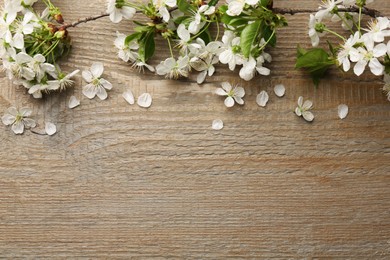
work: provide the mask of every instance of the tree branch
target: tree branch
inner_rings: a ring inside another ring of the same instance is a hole
[[[319,10],[309,9],[296,9],[278,8],[273,8],[273,10],[275,13],[284,14],[288,14],[292,15],[302,13],[314,13],[318,11]],[[363,8],[362,10],[362,14],[364,14],[374,18],[378,17],[383,16],[378,10],[366,8]],[[355,7],[343,8],[339,8],[338,11],[341,12],[352,12],[357,13],[359,12],[359,8],[354,6]]]
[[[109,16],[111,14],[106,13],[102,13],[102,14],[94,16],[86,17],[88,18],[79,19],[78,21],[68,24],[63,25],[60,29],[65,30],[72,27],[76,27],[78,25],[82,23],[88,23],[86,22],[97,20],[101,18]]]

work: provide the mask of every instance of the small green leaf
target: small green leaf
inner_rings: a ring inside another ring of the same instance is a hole
[[[144,37],[141,37],[141,39],[139,42],[139,54],[142,60],[142,61],[146,62],[149,59],[154,55],[155,49],[154,33],[151,29]]]
[[[208,29],[204,31],[200,34],[197,36],[200,38],[204,41],[206,45],[211,41],[211,36],[209,31]]]
[[[207,4],[210,6],[214,6],[220,1],[218,0],[212,0]]]
[[[299,47],[298,48],[297,53],[297,57],[296,68],[304,68],[310,73],[312,78],[315,85],[318,86],[320,79],[324,77],[324,76],[327,71],[331,66],[336,64],[335,60],[331,59],[330,55],[323,49],[319,48],[314,48],[307,51]]]
[[[261,23],[262,25],[261,20],[258,20],[254,22],[245,27],[241,33],[241,40],[240,44],[243,55],[247,58],[250,56],[251,51],[252,47],[254,44],[260,33]]]
[[[185,14],[191,14],[191,11],[195,11],[195,9],[192,5],[191,6],[187,0],[177,0],[177,5],[179,10]]]
[[[130,44],[129,43],[135,40],[139,39],[139,38],[141,35],[141,33],[137,33],[139,32],[128,35],[125,39],[125,44],[126,46]]]
[[[273,33],[273,30],[268,26],[266,26],[263,30],[263,34],[262,36],[266,42],[267,41],[269,40],[269,44],[273,47],[275,47],[277,42],[277,40],[276,33]]]

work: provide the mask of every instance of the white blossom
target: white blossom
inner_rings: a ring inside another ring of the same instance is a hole
[[[189,23],[188,29],[191,34],[197,34],[202,27],[206,23],[202,21],[202,16],[205,15],[211,15],[216,11],[215,6],[210,6],[206,4],[199,7],[199,8],[194,15],[194,19]]]
[[[312,101],[308,100],[307,99],[304,103],[303,101],[303,97],[301,95],[298,99],[298,106],[295,110],[295,114],[298,116],[302,116],[305,120],[310,122],[314,120],[314,115],[309,111],[312,107]]]
[[[74,85],[74,80],[72,80],[73,77],[80,72],[80,70],[76,70],[68,74],[66,74],[62,73],[62,72],[57,75],[51,75],[55,78],[54,80],[50,80],[47,82],[50,87],[51,90],[64,90]]]
[[[164,61],[161,62],[156,68],[156,73],[159,75],[164,75],[168,78],[173,79],[177,79],[182,76],[184,77],[188,77],[189,69],[189,57],[187,56],[180,56],[178,60],[177,61],[173,58],[172,57],[168,58]]]
[[[235,37],[232,31],[225,31],[225,33],[222,38],[222,42],[223,44],[221,47],[221,51],[219,55],[219,59],[222,64],[227,64],[229,65],[229,69],[233,71],[235,69],[236,65],[241,65],[243,62],[243,56],[236,50],[239,49],[240,43],[240,37]]]
[[[358,77],[363,73],[367,64],[368,64],[370,69],[373,74],[378,76],[383,74],[384,70],[384,66],[380,63],[381,62],[377,59],[387,53],[387,46],[382,43],[375,46],[373,41],[367,40],[369,41],[365,41],[365,48],[359,46],[356,50],[352,49],[350,52],[350,58],[352,62],[357,62],[354,67],[354,72]]]
[[[245,91],[242,87],[236,86],[233,88],[231,84],[227,82],[222,82],[221,84],[222,88],[217,88],[215,92],[218,95],[223,96],[227,96],[224,102],[224,103],[226,107],[230,107],[234,106],[235,102],[241,105],[245,104],[243,99],[242,99],[245,95]]]
[[[8,108],[6,113],[2,118],[2,120],[3,124],[8,125],[12,125],[11,127],[12,131],[16,134],[22,134],[24,131],[25,127],[32,128],[36,126],[36,124],[34,120],[27,117],[30,117],[32,113],[31,109],[25,107],[18,110],[14,107],[9,107],[11,108]]]
[[[324,18],[330,15],[331,12],[337,5],[338,4],[342,2],[342,0],[323,0],[320,6],[320,10],[315,14],[315,18],[320,21]]]
[[[251,5],[252,6],[256,5],[259,1],[260,0],[227,0],[228,8],[228,9],[226,13],[230,16],[237,16],[241,14],[244,8],[245,4]]]
[[[370,38],[375,42],[379,43],[384,41],[385,37],[386,37],[390,36],[390,30],[388,30],[390,23],[389,19],[386,17],[379,17],[374,20],[370,20],[368,27],[370,28],[364,30],[368,32],[367,35]]]
[[[171,7],[172,8],[176,6],[177,2],[176,0],[153,0],[153,3],[156,8],[157,8],[158,12],[161,16],[162,17],[164,22],[168,22],[170,19],[170,14],[167,8],[167,7]]]
[[[30,61],[28,64],[29,67],[34,71],[36,78],[38,82],[41,82],[42,78],[48,73],[51,75],[54,75],[56,70],[54,65],[49,63],[46,63],[46,58],[41,54],[36,54]]]
[[[106,99],[108,95],[107,96],[106,88],[108,90],[112,89],[112,84],[108,81],[101,77],[104,71],[104,67],[102,63],[98,62],[94,62],[96,63],[93,63],[90,69],[82,72],[82,76],[84,80],[88,83],[86,86],[84,86],[82,91],[84,95],[90,99],[92,99],[96,96],[98,96],[101,100],[105,100]]]
[[[351,65],[350,63],[349,56],[351,51],[353,52],[357,52],[357,50],[353,46],[359,42],[360,42],[360,34],[361,33],[357,32],[355,34],[350,36],[350,38],[346,40],[344,44],[342,45],[341,46],[340,50],[337,55],[337,59],[340,66],[342,64],[344,72],[349,71]]]
[[[315,47],[319,45],[320,40],[320,36],[324,35],[324,33],[322,32],[318,32],[316,29],[317,24],[321,24],[320,22],[314,15],[310,14],[309,25],[309,31],[308,33],[311,40],[312,46]]]
[[[118,49],[118,57],[124,61],[125,62],[130,62],[128,61],[135,62],[139,57],[138,52],[134,51],[139,49],[139,45],[136,41],[132,41],[127,45],[126,46],[125,41],[127,36],[124,34],[117,32],[116,31],[117,37],[114,42],[115,47]]]
[[[114,23],[119,23],[123,18],[127,19],[131,19],[134,15],[136,13],[136,9],[132,7],[126,5],[125,1],[121,0],[108,0],[107,7],[107,13],[110,14],[110,20]]]

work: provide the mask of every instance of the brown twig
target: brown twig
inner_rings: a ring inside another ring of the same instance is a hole
[[[319,10],[309,9],[296,9],[278,8],[273,8],[274,13],[284,14],[288,14],[292,15],[302,13],[314,13],[318,11]],[[364,14],[374,18],[378,17],[383,16],[378,10],[367,8],[363,8],[362,10],[362,14]],[[357,13],[359,12],[359,8],[354,6],[355,7],[343,8],[336,9],[340,12],[352,12]]]
[[[78,25],[82,23],[86,23],[90,21],[92,21],[105,17],[109,16],[111,14],[106,13],[102,13],[102,14],[94,16],[91,16],[83,19],[79,19],[78,21],[68,24],[63,25],[61,28],[63,30],[65,30],[72,27],[76,27]]]

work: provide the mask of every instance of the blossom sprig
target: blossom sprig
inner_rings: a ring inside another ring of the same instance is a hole
[[[363,28],[363,11],[367,10],[366,5],[373,2],[373,0],[323,0],[318,12],[310,15],[309,24],[309,37],[314,48],[309,50],[298,48],[298,56],[296,64],[296,68],[305,68],[310,72],[315,84],[318,85],[319,81],[330,67],[334,65],[338,66],[342,71],[346,72],[353,68],[353,71],[356,76],[362,75],[364,71],[368,70],[376,76],[383,76],[390,73],[390,21],[388,17],[378,16],[370,20],[367,25]],[[336,44],[328,41],[328,50],[318,47],[321,40],[326,35],[332,35],[341,40]],[[340,23],[342,28],[348,33],[342,34],[332,29],[326,24],[330,21]],[[349,8],[357,9],[357,13],[344,11]],[[385,86],[383,89],[388,93]]]
[[[119,58],[141,70],[145,67],[159,75],[174,79],[182,77],[188,77],[191,70],[198,71],[197,81],[200,85],[207,76],[212,76],[215,72],[217,63],[227,64],[230,70],[234,70],[238,66],[242,66],[239,73],[240,77],[246,80],[251,80],[256,74],[269,75],[271,71],[263,65],[267,62],[272,62],[271,56],[266,52],[266,48],[276,44],[276,29],[287,25],[287,21],[283,16],[272,11],[272,1],[268,0],[227,1],[227,4],[216,7],[218,0],[207,2],[195,0],[151,0],[148,4],[137,6],[137,10],[149,18],[149,22],[145,23],[134,21],[136,25],[135,32],[129,35],[118,33],[115,42]],[[156,37],[165,38],[170,55],[154,68],[147,63],[154,56]],[[216,34],[211,36],[212,27],[216,28]],[[220,32],[223,26],[224,33]],[[117,4],[121,0],[116,0]]]
[[[29,1],[6,1],[3,10],[0,15],[0,56],[3,62],[3,66],[9,79],[19,85],[23,85],[35,98],[41,98],[43,93],[55,90],[63,90],[73,84],[71,77],[75,75],[75,72],[69,74],[62,72],[57,63],[58,59],[68,53],[71,47],[70,40],[67,31],[63,28],[64,22],[60,10],[53,5],[50,0],[43,1],[48,7],[39,15],[33,8],[33,4],[38,0],[31,0]]]

